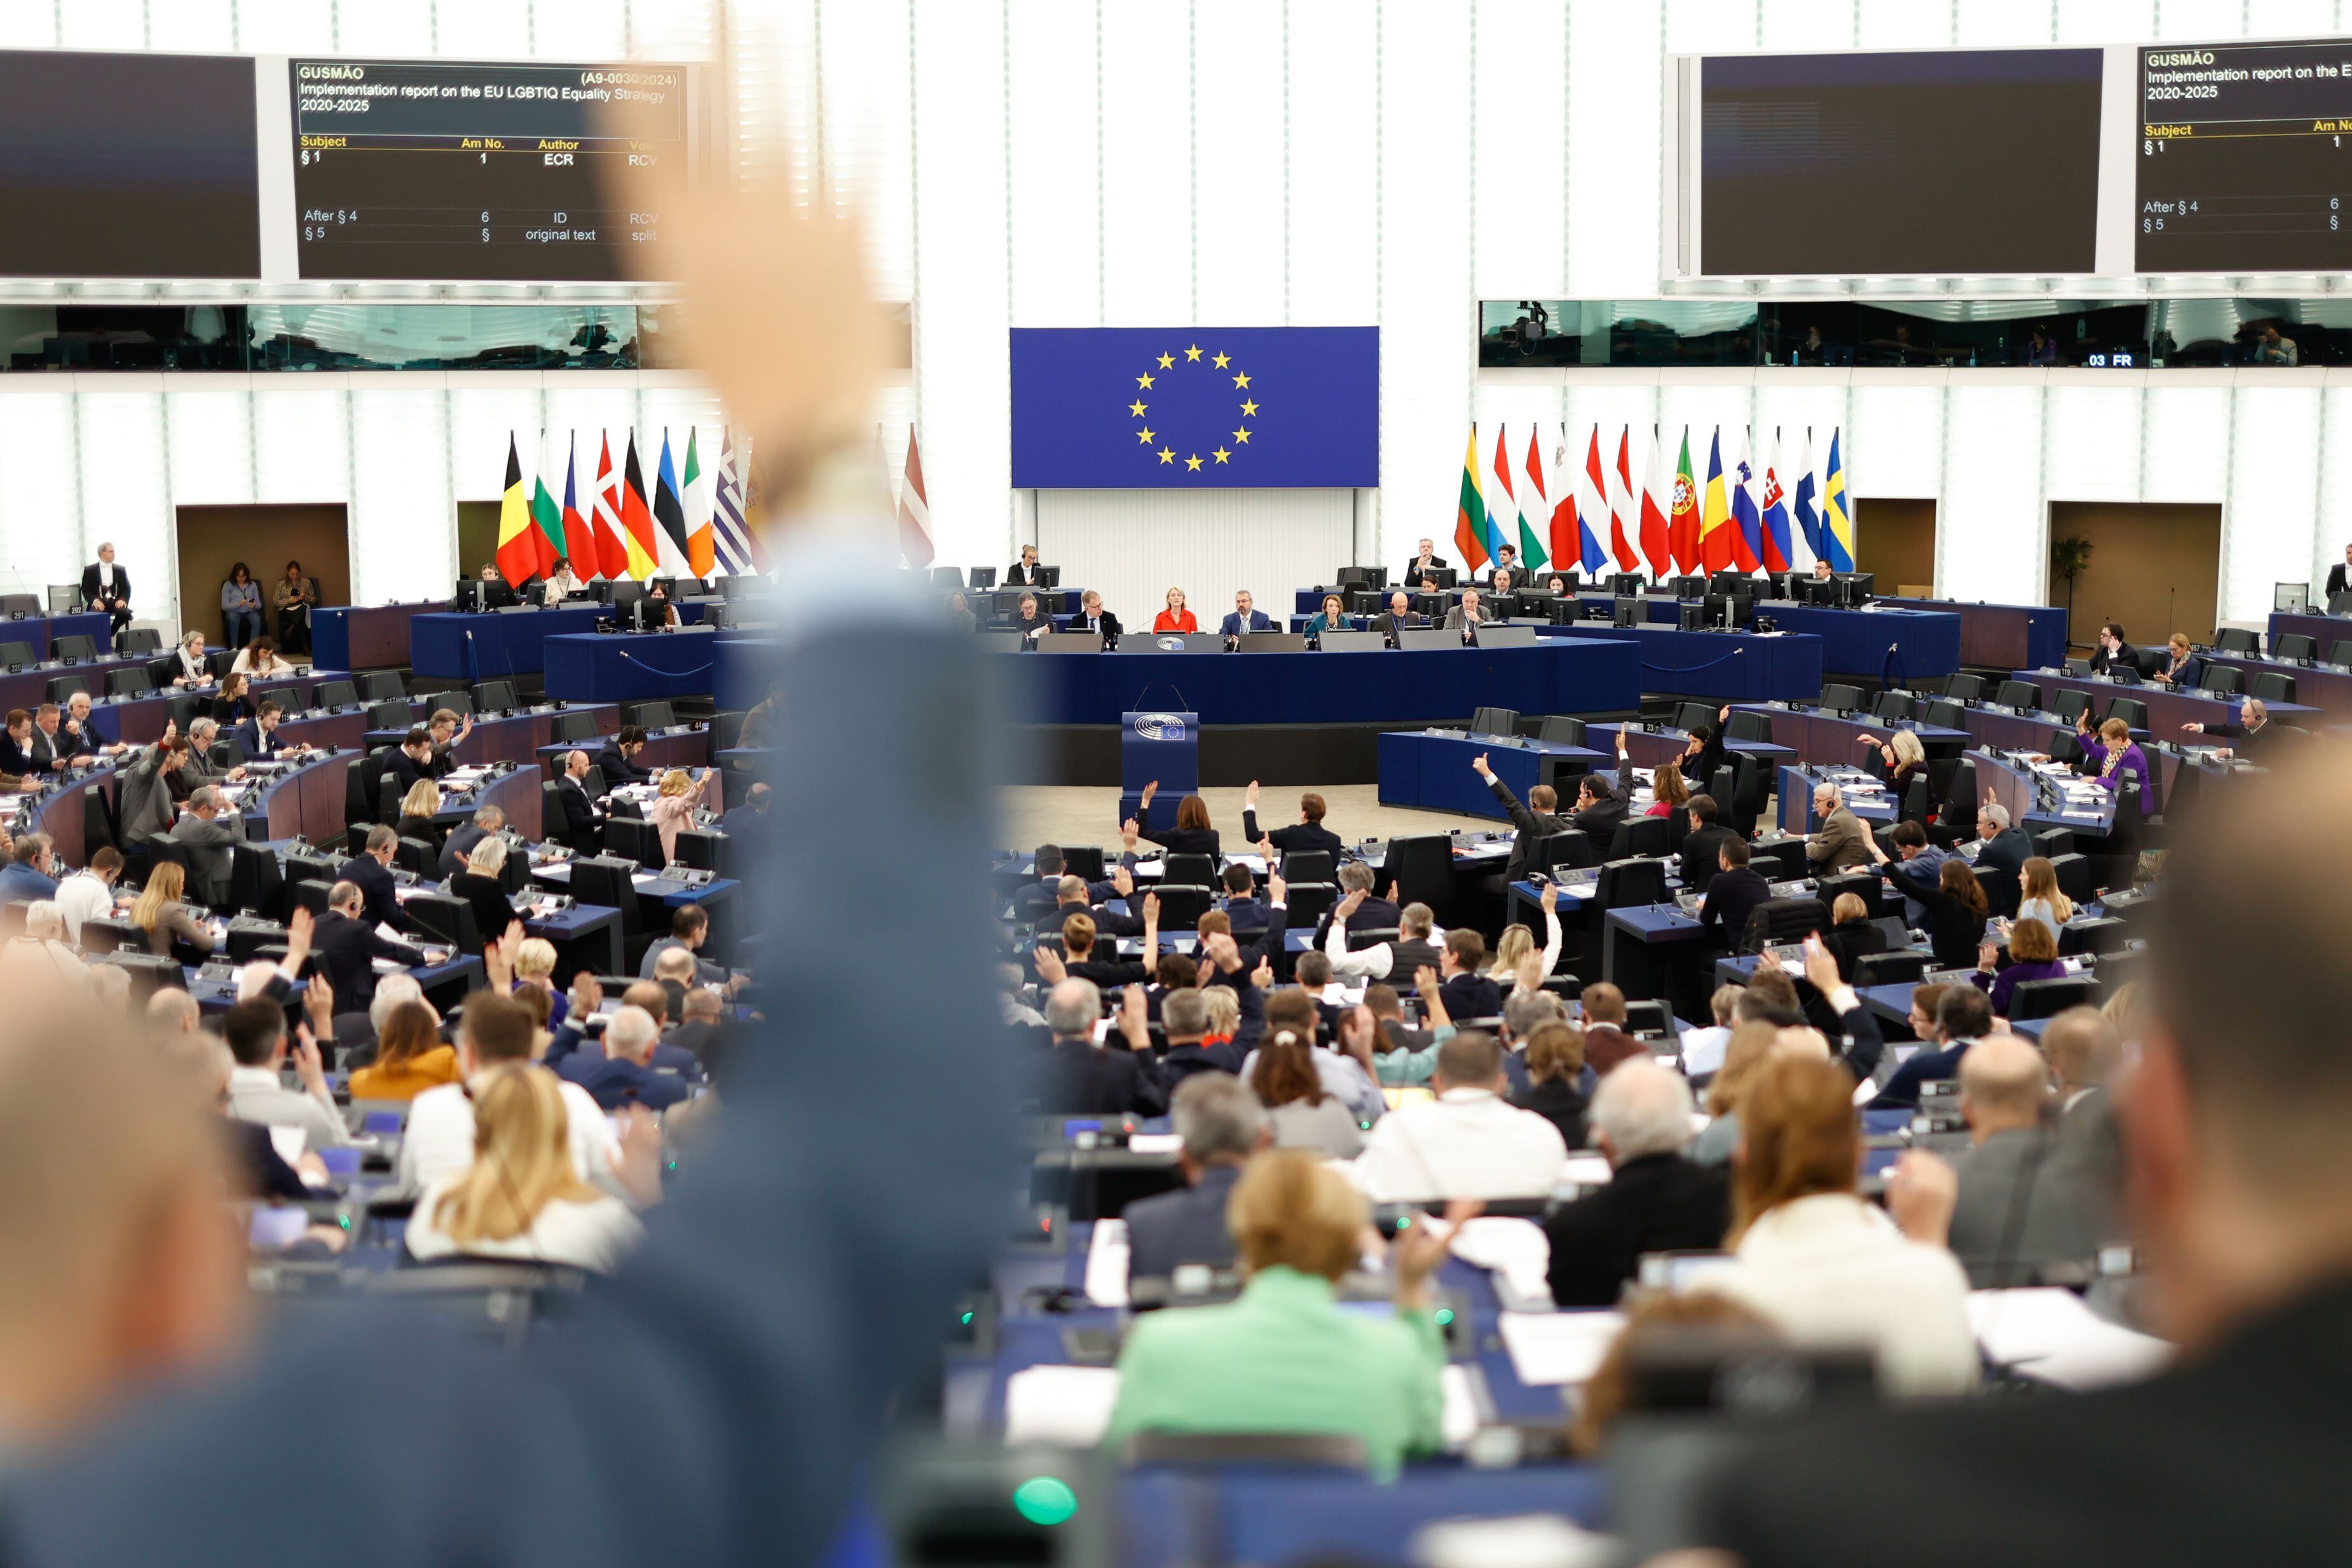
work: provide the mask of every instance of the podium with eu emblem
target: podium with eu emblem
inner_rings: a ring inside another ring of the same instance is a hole
[[[1121,822],[1137,818],[1143,789],[1156,779],[1160,785],[1148,819],[1140,821],[1145,832],[1158,833],[1174,826],[1179,803],[1185,797],[1198,792],[1200,781],[1199,715],[1191,711],[1147,710],[1123,712],[1120,718]]]

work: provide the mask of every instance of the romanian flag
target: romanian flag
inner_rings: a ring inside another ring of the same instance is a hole
[[[567,455],[562,519],[565,544],[564,553],[575,576],[593,578],[598,574],[598,549],[589,523],[579,510],[576,502],[576,434],[575,430],[572,434]]]
[[[625,575],[642,581],[653,575],[656,566],[656,525],[646,501],[643,476],[632,430],[626,445],[620,511],[626,556]]]
[[[1669,511],[1669,548],[1675,571],[1685,576],[1700,570],[1699,527],[1699,499],[1685,425],[1673,484]]]
[[[555,561],[564,549],[561,510],[547,486],[545,475],[545,434],[542,431],[530,507],[533,525],[536,575],[543,580],[552,574]]]
[[[691,429],[682,480],[688,523],[687,546],[688,564],[693,576],[705,579],[713,575],[716,564],[716,539],[710,509],[698,487],[700,476],[696,434]]]
[[[1709,467],[1700,509],[1698,539],[1700,565],[1708,573],[1732,567],[1734,557],[1730,536],[1732,526],[1721,461],[1719,426],[1711,437]]]
[[[1474,572],[1484,567],[1489,556],[1486,541],[1486,507],[1479,482],[1477,444],[1475,424],[1470,434],[1457,507],[1457,521],[1453,538],[1464,559],[1463,571]]]
[[[515,439],[511,431],[495,558],[499,570],[509,586],[518,588],[533,575],[538,560],[537,546],[532,542],[536,532],[525,497]]]
[[[1840,434],[1834,427],[1824,476],[1822,527],[1824,553],[1835,571],[1854,571],[1854,539],[1845,474],[1840,457]]]
[[[616,580],[628,575],[628,555],[624,537],[620,481],[612,465],[608,434],[602,436],[599,468],[592,500],[591,526],[595,544],[594,552],[583,562],[575,562],[584,574]]]

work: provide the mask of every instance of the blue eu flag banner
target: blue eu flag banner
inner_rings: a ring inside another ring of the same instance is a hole
[[[1189,328],[1157,329],[1017,329],[1011,330],[1012,484],[1020,488],[1352,487],[1378,485],[1378,328]]]

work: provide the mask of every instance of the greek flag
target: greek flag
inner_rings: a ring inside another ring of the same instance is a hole
[[[753,570],[753,552],[750,532],[743,513],[740,473],[730,426],[725,433],[716,487],[714,522],[717,564],[721,571],[731,576]]]

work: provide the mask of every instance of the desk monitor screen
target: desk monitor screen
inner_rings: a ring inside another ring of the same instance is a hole
[[[1643,624],[1644,621],[1644,606],[1639,598],[1620,596],[1613,600],[1613,623],[1620,627],[1630,627]]]

